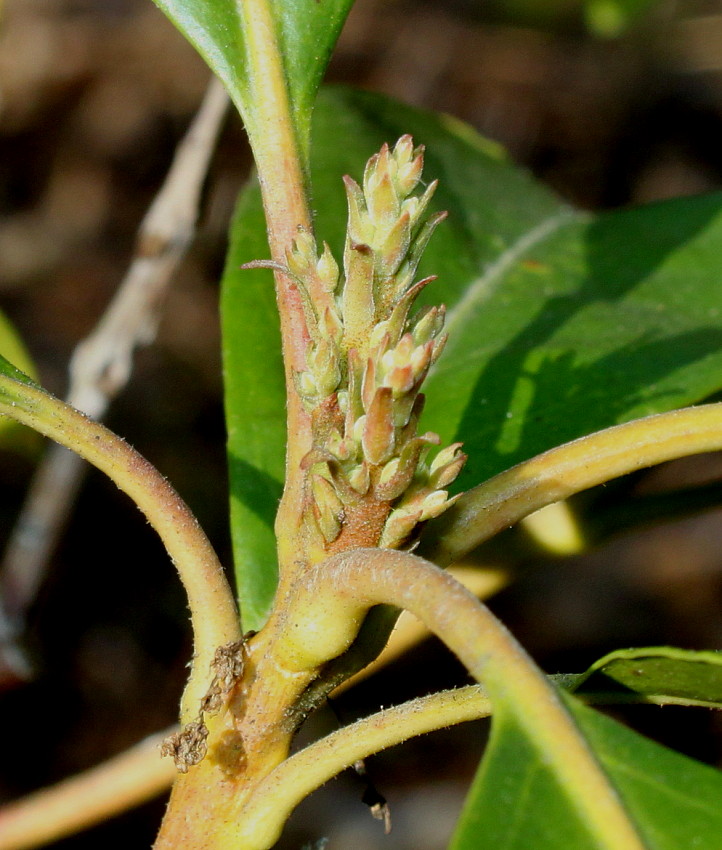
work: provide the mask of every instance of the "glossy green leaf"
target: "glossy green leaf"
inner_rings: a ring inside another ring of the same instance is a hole
[[[682,199],[594,217],[572,209],[508,160],[502,150],[453,118],[426,113],[369,93],[334,90],[323,93],[316,110],[312,165],[317,234],[340,256],[346,217],[341,175],[361,176],[366,159],[382,144],[408,132],[427,147],[425,175],[441,180],[434,205],[451,213],[429,245],[419,273],[440,275],[422,294],[424,302],[448,305],[449,344],[427,382],[423,427],[438,432],[444,442],[463,440],[470,458],[459,484],[463,489],[553,446],[619,422],[697,402],[722,388],[722,298],[719,285],[719,258],[722,254],[722,194]],[[240,593],[247,610],[261,621],[270,601],[274,579],[272,522],[283,474],[283,422],[285,414],[275,303],[270,272],[238,271],[241,263],[268,256],[256,189],[243,197],[233,228],[233,245],[224,282],[223,311],[234,519],[233,530]]]
[[[286,435],[285,420],[285,389],[279,325],[272,274],[266,270],[241,270],[242,263],[269,256],[259,189],[255,183],[245,190],[238,203],[231,232],[232,238],[222,284],[221,308],[231,509],[231,525],[237,586],[245,629],[258,629],[265,621],[277,584],[277,562],[273,524],[282,489]]]
[[[274,22],[287,80],[296,127],[302,144],[306,147],[314,100],[332,51],[353,0],[252,0],[258,6],[267,6]],[[252,76],[248,74],[245,38],[239,12],[238,0],[154,0],[157,4],[194,46],[225,85],[247,124],[253,125],[255,97]]]
[[[722,652],[685,650],[672,647],[652,647],[614,651],[602,658],[568,684],[579,694],[592,695],[596,703],[600,699],[621,702],[627,698],[637,700],[642,697],[658,703],[672,703],[722,708]]]
[[[650,741],[570,698],[567,704],[610,781],[619,794],[646,847],[650,850],[677,850],[694,847],[698,850],[719,850],[722,831],[722,776],[719,772]],[[512,717],[501,711],[494,721],[491,739],[450,846],[450,850],[549,850],[596,850],[599,846],[575,811],[564,790],[540,757],[534,745]]]

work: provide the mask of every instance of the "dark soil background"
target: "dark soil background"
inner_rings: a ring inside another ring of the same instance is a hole
[[[514,157],[567,198],[588,209],[599,209],[721,188],[722,180],[722,1],[686,0],[658,3],[637,27],[616,40],[601,40],[587,33],[575,0],[511,2],[358,0],[328,76],[454,114],[507,147]],[[27,341],[45,387],[63,394],[68,360],[76,343],[93,328],[127,268],[139,222],[164,177],[173,152],[204,91],[208,75],[202,63],[149,0],[6,0],[0,21],[0,303]],[[27,642],[37,677],[0,695],[3,758],[0,798],[8,800],[92,765],[173,721],[190,647],[184,596],[159,544],[134,507],[98,474],[90,473],[33,615]],[[580,670],[614,647],[670,643],[691,648],[722,648],[722,534],[719,509],[701,515],[616,536],[583,558],[542,559],[517,534],[508,547],[528,570],[492,605],[549,672]],[[228,218],[250,162],[240,122],[233,118],[226,126],[209,176],[198,237],[172,288],[157,342],[138,355],[132,384],[113,406],[108,421],[171,479],[200,518],[227,564],[229,555],[217,300]],[[387,839],[360,801],[363,789],[355,777],[342,777],[301,806],[281,847],[296,850],[306,842],[330,835],[329,849],[441,850],[448,836],[482,745],[484,726],[440,732],[370,760],[368,771],[390,803],[395,828]],[[343,722],[405,698],[465,681],[463,670],[432,642],[338,701]],[[722,724],[705,710],[638,708],[624,718],[650,735],[716,765],[722,758]],[[150,847],[164,805],[161,800],[54,847]],[[722,478],[722,461],[707,457],[666,466],[607,491],[607,501]],[[34,465],[32,456],[5,454],[0,461],[0,537],[6,540]],[[330,714],[315,721],[318,732],[337,723]],[[499,547],[482,557],[501,558]]]

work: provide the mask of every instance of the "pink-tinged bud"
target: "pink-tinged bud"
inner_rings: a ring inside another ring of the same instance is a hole
[[[420,520],[425,521],[433,518],[439,515],[445,511],[451,502],[447,498],[449,494],[445,491],[435,491],[427,496],[422,503],[422,511]]]
[[[381,359],[381,366],[384,371],[390,371],[397,367],[401,367],[409,365],[410,357],[413,351],[413,339],[410,334],[404,334],[394,348],[386,352]]]
[[[364,455],[371,465],[384,463],[391,458],[395,444],[395,431],[393,421],[393,402],[391,388],[381,387],[376,392],[366,417],[361,440]]]
[[[319,281],[324,289],[328,292],[334,292],[338,284],[339,276],[339,267],[333,256],[327,243],[323,242],[324,247],[323,252],[316,265],[316,271]]]
[[[340,532],[344,514],[343,505],[336,492],[332,483],[322,476],[317,474],[312,476],[311,484],[314,501],[314,514],[320,530],[326,542],[331,543],[337,538]]]
[[[334,458],[342,462],[348,461],[355,453],[355,447],[353,441],[342,437],[342,435],[334,428],[329,435],[326,441],[327,448]]]
[[[416,151],[414,150],[413,139],[410,134],[404,134],[399,138],[394,147],[393,155],[399,168],[407,166],[411,161],[415,153],[419,153],[424,149],[421,147]]]
[[[362,378],[361,391],[361,398],[364,411],[368,412],[373,400],[377,388],[376,383],[376,363],[373,357],[368,357]]]
[[[399,166],[397,174],[397,186],[399,193],[402,197],[408,196],[416,187],[420,180],[423,167],[423,153],[419,153],[414,159]]]
[[[417,380],[424,376],[430,365],[434,347],[434,342],[430,341],[422,345],[415,347],[410,358],[410,364],[415,376]]]
[[[373,238],[373,227],[370,223],[363,192],[356,182],[348,176],[344,176],[344,182],[346,191],[348,210],[347,241],[358,244],[370,244]]]
[[[390,460],[384,467],[375,488],[375,493],[378,498],[387,501],[391,501],[398,498],[408,487],[413,479],[416,469],[416,465],[413,461],[405,460],[401,457]]]
[[[295,381],[298,392],[303,398],[309,401],[315,401],[318,394],[318,389],[314,378],[310,372],[304,371],[305,372],[295,373]]]
[[[398,197],[390,175],[386,172],[382,174],[374,181],[375,185],[372,191],[366,193],[366,203],[370,220],[374,227],[374,236],[372,244],[377,248],[385,241],[386,234],[393,226],[401,211]]]
[[[374,255],[368,245],[347,242],[344,258],[346,280],[344,286],[342,296],[342,310],[344,329],[345,348],[356,347],[364,349],[375,322],[375,307],[373,291],[374,279]]]
[[[408,512],[402,508],[391,512],[385,524],[384,529],[378,545],[382,548],[398,548],[406,541],[420,521],[421,517],[421,511],[416,511]]]
[[[457,478],[467,459],[467,455],[460,451],[461,443],[456,443],[439,453],[432,463],[429,478],[429,487],[437,490],[446,488]],[[439,458],[446,453],[450,448],[454,450],[449,459],[442,463],[439,463]]]
[[[320,315],[318,322],[319,330],[322,338],[330,340],[337,346],[341,343],[343,336],[343,326],[339,314],[334,306],[327,306]]]
[[[368,464],[364,461],[352,469],[348,474],[348,482],[352,489],[359,494],[364,495],[368,492],[370,485],[370,474]]]
[[[395,220],[381,242],[376,235],[377,267],[377,272],[380,279],[390,278],[395,274],[407,254],[411,241],[411,233],[410,218],[407,212],[403,212]]]
[[[316,246],[315,241],[311,233],[306,228],[300,228],[293,242],[291,248],[286,250],[286,255],[289,271],[295,276],[302,279],[307,279],[316,262]]]
[[[412,335],[416,345],[420,345],[436,338],[443,328],[445,317],[445,309],[443,305],[439,307],[430,307],[423,310],[412,319]]]
[[[392,368],[384,377],[383,382],[383,386],[388,387],[392,390],[394,397],[398,397],[408,393],[413,388],[415,380],[414,371],[410,364],[405,366]]]

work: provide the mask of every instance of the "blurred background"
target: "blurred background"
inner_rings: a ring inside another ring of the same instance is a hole
[[[722,0],[637,1],[628,20],[612,0],[357,0],[327,77],[456,115],[508,148],[512,156],[573,203],[595,210],[720,189],[722,185]],[[149,0],[6,0],[0,16],[0,305],[26,340],[43,384],[58,395],[66,391],[68,359],[75,345],[93,328],[127,269],[139,223],[164,177],[173,153],[202,97],[209,76],[203,64]],[[10,799],[91,766],[174,721],[191,645],[183,594],[162,549],[136,509],[103,476],[90,472],[33,613],[26,644],[36,672],[31,682],[8,682],[0,700],[3,746],[0,799]],[[548,671],[580,671],[606,651],[617,647],[669,643],[691,648],[722,648],[722,512],[712,507],[692,517],[621,532],[642,495],[722,480],[722,461],[710,456],[671,464],[584,497],[581,506],[626,510],[625,519],[596,530],[600,543],[586,556],[554,559],[517,531],[478,555],[483,564],[513,559],[522,576],[491,605]],[[145,454],[180,490],[229,564],[217,300],[230,214],[251,162],[239,120],[228,120],[207,181],[198,236],[172,287],[156,342],[138,354],[132,384],[113,405],[107,423]],[[390,804],[394,829],[388,838],[360,801],[364,785],[354,776],[341,777],[301,806],[280,846],[292,850],[329,835],[328,849],[442,850],[482,747],[485,727],[479,724],[428,736],[368,761],[368,773]],[[441,647],[429,641],[405,659],[337,700],[342,723],[409,697],[466,682],[463,672]],[[625,720],[656,738],[713,764],[722,762],[722,724],[706,709],[638,708],[625,711]],[[150,847],[164,805],[161,800],[53,847]],[[41,448],[31,443],[0,458],[0,540],[6,541]],[[316,735],[339,722],[330,711],[313,721]]]

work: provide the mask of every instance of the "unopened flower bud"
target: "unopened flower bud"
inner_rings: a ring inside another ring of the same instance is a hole
[[[366,416],[361,439],[364,455],[371,464],[385,463],[392,456],[395,443],[395,430],[393,420],[393,403],[391,388],[381,387],[376,392],[368,412]]]
[[[365,495],[368,491],[370,486],[370,473],[368,465],[365,460],[362,463],[352,469],[348,474],[348,483],[355,491],[361,495]]]
[[[423,500],[421,507],[422,509],[420,521],[425,521],[435,517],[442,513],[449,506],[448,493],[442,490],[431,493]]]
[[[349,175],[343,178],[346,191],[348,211],[347,241],[357,244],[370,244],[373,239],[373,227],[370,223],[363,192],[356,182]]]
[[[287,264],[290,272],[297,277],[303,279],[307,278],[311,269],[315,267],[316,261],[316,246],[315,241],[311,233],[306,228],[300,228],[292,243],[292,247],[286,251]]]
[[[340,531],[343,518],[343,505],[330,481],[321,475],[315,474],[312,478],[312,490],[315,508],[314,513],[320,530],[326,542],[331,543],[337,538]]]
[[[443,328],[445,317],[445,309],[443,305],[439,307],[429,307],[420,312],[412,321],[412,329],[411,331],[415,345],[421,345],[436,338]]]
[[[334,258],[327,243],[324,241],[324,248],[322,253],[316,264],[316,271],[319,281],[325,290],[329,292],[334,292],[338,284],[339,276],[339,267]]]
[[[408,538],[421,520],[421,511],[413,511],[409,512],[401,508],[392,511],[386,521],[379,543],[380,548],[397,548],[403,544]]]

